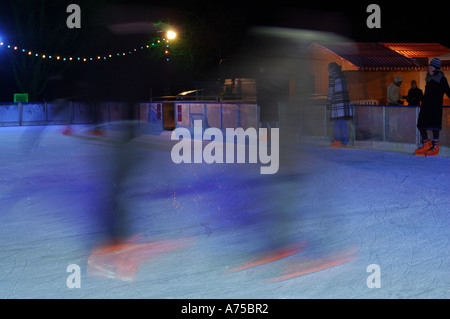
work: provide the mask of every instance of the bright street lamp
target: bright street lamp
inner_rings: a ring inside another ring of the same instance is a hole
[[[172,39],[176,38],[176,33],[174,31],[170,30],[167,32],[167,37],[168,39]]]

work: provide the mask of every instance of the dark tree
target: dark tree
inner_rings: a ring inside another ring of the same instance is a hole
[[[95,29],[89,27],[102,1],[77,1],[81,8],[82,24],[82,29],[69,29],[66,23],[67,17],[71,14],[66,12],[69,1],[59,0],[36,0],[32,1],[22,0],[11,1],[2,11],[4,24],[8,32],[6,40],[12,47],[8,50],[15,82],[19,90],[29,94],[30,101],[42,99],[50,79],[59,77],[72,66],[74,62],[57,60],[57,56],[71,55],[75,56],[87,49],[92,42],[92,34],[96,33]]]

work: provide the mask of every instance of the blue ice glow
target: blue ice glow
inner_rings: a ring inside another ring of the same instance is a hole
[[[133,168],[127,178],[127,206],[131,209],[129,217],[130,224],[147,238],[195,237],[191,248],[168,256],[158,255],[159,260],[142,266],[136,280],[126,284],[86,276],[82,295],[91,297],[152,298],[232,298],[238,295],[243,298],[447,298],[450,281],[448,274],[450,220],[448,216],[450,179],[446,178],[450,172],[449,157],[419,158],[408,154],[364,149],[335,149],[314,145],[294,145],[290,170],[280,170],[280,175],[261,176],[250,164],[232,165],[217,165],[203,164],[175,166],[167,160],[170,147],[167,134],[144,134],[126,150],[150,159],[151,166],[145,161]],[[3,148],[10,150],[1,154],[10,164],[1,177],[10,182],[3,185],[0,241],[3,245],[0,250],[1,268],[7,270],[1,278],[0,298],[71,298],[78,292],[66,288],[66,279],[70,274],[55,276],[57,270],[64,274],[67,266],[88,255],[103,229],[100,198],[109,199],[106,193],[113,168],[107,165],[114,153],[110,142],[103,147],[75,136],[61,136],[61,126],[26,126],[29,135],[43,131],[38,148],[47,151],[25,157],[21,151],[12,151],[24,132],[24,127],[1,127],[0,141]],[[316,257],[328,257],[348,245],[356,245],[358,253],[354,261],[292,280],[280,285],[265,281],[291,267],[299,267]],[[249,271],[229,273],[228,269],[253,260],[281,235],[309,241],[302,253]],[[381,275],[381,289],[371,289],[365,284],[370,275],[365,269],[373,263],[379,264]],[[115,136],[119,129],[115,126],[106,136]],[[28,179],[30,175],[39,186],[39,192]],[[91,127],[74,126],[80,132]],[[69,161],[71,172],[65,170]],[[98,170],[98,162],[105,166]],[[422,173],[427,170],[427,179]]]

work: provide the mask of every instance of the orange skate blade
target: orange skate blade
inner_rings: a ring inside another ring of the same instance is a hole
[[[316,272],[344,264],[354,259],[355,255],[354,250],[336,255],[307,262],[297,266],[293,266],[288,269],[285,274],[280,276],[269,279],[268,282],[278,282],[287,280],[299,277]]]
[[[306,242],[302,242],[283,248],[279,249],[271,253],[267,256],[259,258],[251,262],[227,270],[227,272],[236,272],[248,269],[266,264],[288,257],[294,255],[303,251],[305,246],[306,246]]]
[[[103,245],[94,249],[91,254],[88,260],[88,274],[91,276],[104,277],[112,279],[117,279],[125,281],[131,281],[135,279],[140,266],[147,261],[156,256],[161,254],[183,249],[191,246],[191,241],[188,237],[187,239],[165,239],[139,243],[133,242],[127,242],[109,245]]]

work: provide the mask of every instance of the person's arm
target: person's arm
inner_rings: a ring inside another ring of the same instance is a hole
[[[443,88],[444,93],[450,98],[450,89],[447,78],[444,76],[441,81],[441,84]]]

